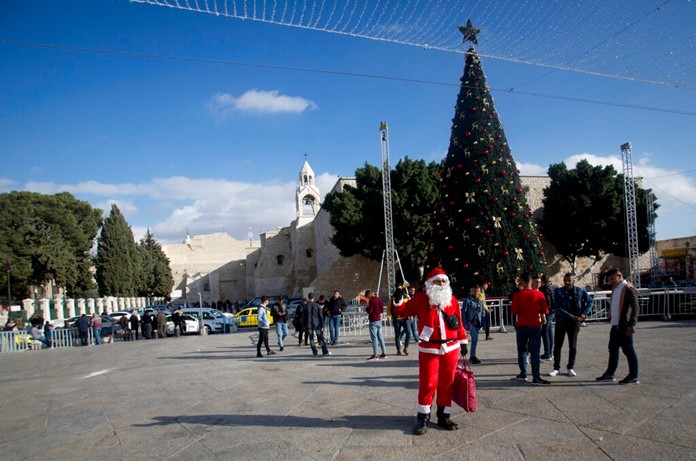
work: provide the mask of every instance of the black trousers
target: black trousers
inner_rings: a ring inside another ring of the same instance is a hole
[[[568,370],[574,368],[575,364],[577,348],[577,338],[580,327],[580,323],[574,321],[559,323],[557,318],[555,329],[554,346],[553,356],[554,354],[554,369],[560,370],[560,366],[562,347],[567,334],[569,352],[567,366]]]
[[[264,328],[260,328],[258,329],[259,333],[259,336],[257,346],[257,354],[261,354],[261,350],[262,342],[265,347],[266,350],[269,354],[270,350],[268,336],[268,329]]]

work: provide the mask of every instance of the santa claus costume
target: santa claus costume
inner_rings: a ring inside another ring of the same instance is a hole
[[[459,426],[450,420],[451,408],[455,370],[461,354],[466,355],[468,340],[462,323],[460,307],[452,292],[447,275],[441,268],[435,268],[428,273],[425,282],[426,291],[417,293],[409,302],[395,304],[393,309],[395,314],[401,317],[416,316],[418,325],[419,373],[419,387],[417,409],[417,420],[414,433],[422,436],[426,431],[435,394],[437,390],[437,425],[448,430],[456,430]]]

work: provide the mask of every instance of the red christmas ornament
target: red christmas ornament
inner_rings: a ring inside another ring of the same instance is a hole
[[[471,136],[471,132],[470,131],[466,131],[468,132],[465,132],[465,136]]]
[[[467,269],[469,268],[469,264],[468,263],[464,263],[466,264],[463,264],[463,268]]]
[[[513,217],[513,218],[517,216],[516,211],[515,213],[514,211],[510,213],[511,217]]]
[[[487,236],[491,234],[491,231],[488,229],[487,228],[484,232]]]
[[[478,184],[482,181],[481,180],[480,178],[476,178],[475,181],[476,184]]]
[[[493,197],[492,200],[494,203],[497,203],[499,199],[497,197]]]
[[[503,255],[507,257],[508,255],[509,257],[509,253],[507,250],[503,252]]]
[[[465,218],[465,223],[470,223],[470,218]]]

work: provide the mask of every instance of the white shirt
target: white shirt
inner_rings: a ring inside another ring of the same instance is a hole
[[[626,287],[627,286],[627,282],[624,278],[617,286],[613,291],[611,297],[611,326],[618,326],[620,318],[621,308],[620,302],[621,300],[621,295]]]

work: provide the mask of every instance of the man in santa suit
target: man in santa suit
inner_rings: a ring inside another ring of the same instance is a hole
[[[437,389],[437,425],[447,430],[458,430],[458,425],[450,420],[452,395],[456,367],[461,355],[466,355],[468,341],[462,322],[459,304],[454,296],[446,273],[440,268],[435,268],[427,274],[425,282],[425,292],[418,292],[408,303],[394,304],[393,312],[400,317],[416,316],[418,325],[419,375],[419,387],[417,409],[417,420],[414,433],[420,436],[426,432],[434,396]]]

